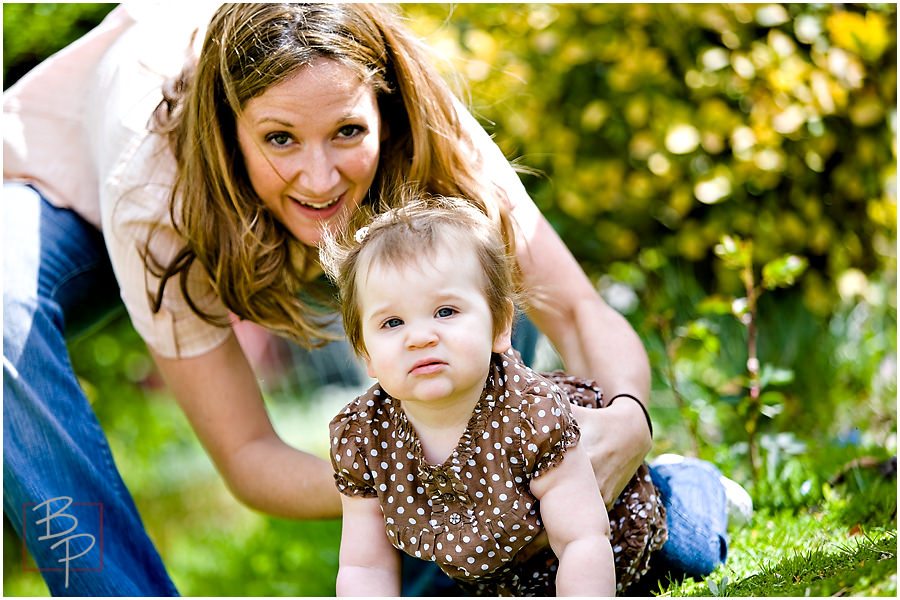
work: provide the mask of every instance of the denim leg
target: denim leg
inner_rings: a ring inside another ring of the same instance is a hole
[[[114,464],[107,440],[73,371],[66,346],[66,334],[85,329],[121,304],[101,234],[71,211],[54,208],[28,186],[4,184],[3,195],[4,225],[3,405],[3,485],[5,514],[23,539],[53,595],[98,596],[169,596],[178,594],[144,528],[131,497]]]
[[[523,313],[517,312],[512,331],[511,340],[511,344],[520,354],[523,363],[530,367],[533,365],[536,352],[537,343],[540,336],[540,332],[531,320]]]
[[[668,541],[651,559],[652,570],[661,577],[670,574],[677,578],[706,576],[726,560],[728,545],[726,503],[724,489],[719,479],[721,474],[715,466],[705,461],[693,458],[685,458],[679,463],[650,465],[651,478],[658,488],[667,512]]]

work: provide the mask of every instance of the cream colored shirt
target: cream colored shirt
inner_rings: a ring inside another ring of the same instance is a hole
[[[70,208],[103,231],[124,304],[138,333],[153,350],[168,358],[199,356],[224,342],[230,330],[208,324],[193,313],[180,292],[178,281],[169,281],[161,309],[154,314],[149,299],[158,286],[157,280],[146,268],[140,253],[152,228],[159,227],[150,250],[164,264],[184,245],[170,222],[168,209],[176,168],[174,158],[165,139],[148,131],[149,117],[162,99],[161,84],[180,72],[187,58],[198,54],[206,26],[216,6],[207,1],[167,2],[128,2],[114,9],[96,29],[38,66],[3,94],[3,180],[31,183],[55,206]],[[534,208],[513,169],[474,118],[460,106],[460,116],[481,150],[484,170],[504,190],[514,203],[524,198]],[[192,300],[208,313],[225,316],[227,312],[205,275],[195,268],[189,284]]]
[[[137,331],[154,351],[171,358],[200,355],[224,341],[229,330],[206,324],[189,309],[174,281],[168,287],[161,311],[153,313],[148,294],[157,288],[157,281],[147,270],[139,253],[153,225],[161,228],[151,249],[164,262],[183,246],[167,215],[176,164],[165,139],[148,131],[149,117],[161,100],[161,83],[181,70],[191,48],[191,34],[198,29],[194,50],[199,49],[204,29],[212,14],[212,4],[181,3],[179,8],[166,3],[137,3],[120,5],[92,32],[48,59],[8,90],[3,97],[3,180],[32,183],[54,205],[71,209],[102,230],[125,305]],[[228,314],[211,287],[198,271],[190,281],[195,300],[214,314]]]

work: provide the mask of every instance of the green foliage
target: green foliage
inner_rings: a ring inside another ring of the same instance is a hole
[[[738,408],[744,422],[744,428],[748,435],[748,451],[754,486],[758,481],[759,459],[757,441],[757,430],[760,414],[770,417],[783,411],[784,394],[769,387],[790,383],[794,378],[794,372],[790,369],[776,367],[768,363],[761,365],[758,352],[759,324],[758,304],[764,291],[793,285],[796,279],[807,267],[807,260],[791,254],[776,258],[763,265],[761,269],[761,282],[754,263],[753,241],[736,238],[726,234],[714,249],[715,253],[723,262],[728,269],[739,272],[744,288],[744,297],[727,299],[732,313],[747,329],[746,336],[747,342],[746,381],[742,382],[747,392]],[[725,304],[719,296],[704,301],[711,312],[722,314],[721,305]]]
[[[98,24],[115,5],[111,3],[3,3],[3,54],[4,58],[3,75],[3,89],[7,88],[48,56],[63,48],[83,35]]]
[[[837,295],[833,281],[849,267],[869,275],[891,266],[896,235],[896,13],[893,5],[737,4],[684,4],[470,5],[447,5],[408,6],[416,25],[470,82],[473,103],[508,154],[547,176],[526,181],[528,189],[579,260],[596,276],[618,260],[638,261],[647,254],[688,260],[709,292],[727,288],[730,278],[714,271],[712,250],[725,234],[757,239],[756,260],[760,265],[786,253],[804,257],[820,276],[802,283],[808,306],[818,314],[829,314]]]
[[[843,427],[875,425],[872,437],[890,441],[896,414],[891,389],[895,389],[896,321],[896,6],[885,4],[680,4],[520,4],[404,5],[413,26],[467,82],[471,103],[507,155],[544,175],[524,178],[527,190],[608,299],[625,285],[637,299],[621,306],[648,346],[654,371],[653,415],[689,431],[686,440],[657,440],[658,450],[689,449],[709,457],[717,443],[741,441],[750,414],[740,400],[748,387],[748,331],[729,317],[748,318],[744,271],[728,267],[733,261],[760,266],[752,273],[759,300],[756,331],[760,382],[759,435],[776,435],[788,428],[802,438],[838,434]],[[847,339],[851,335],[870,339],[854,347]]]

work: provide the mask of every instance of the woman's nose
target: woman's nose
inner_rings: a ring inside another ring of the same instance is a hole
[[[327,152],[321,149],[311,149],[305,152],[298,170],[294,178],[295,186],[303,194],[317,200],[323,200],[322,196],[337,191],[340,175],[334,162]]]

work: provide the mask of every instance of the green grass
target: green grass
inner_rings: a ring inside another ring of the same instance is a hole
[[[807,510],[757,511],[749,524],[731,532],[729,561],[703,581],[672,584],[659,590],[659,595],[685,597],[710,596],[897,596],[896,479],[873,482],[864,489],[840,488],[828,492],[829,500]]]

